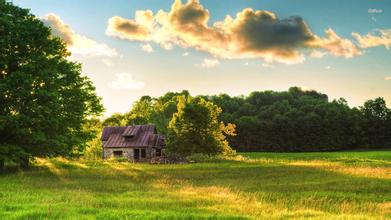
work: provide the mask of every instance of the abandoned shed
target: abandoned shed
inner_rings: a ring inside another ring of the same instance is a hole
[[[165,146],[165,140],[163,135],[157,133],[155,125],[147,124],[149,125],[114,126],[112,127],[105,127],[102,133],[101,137],[103,149],[103,160],[112,157],[126,157],[130,161],[146,161],[154,157],[162,156]]]

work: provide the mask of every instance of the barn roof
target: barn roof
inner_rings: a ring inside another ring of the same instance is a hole
[[[121,126],[105,127],[102,133],[101,140],[104,142],[103,147],[161,147],[165,145],[164,140],[164,136],[157,133],[155,125],[148,124],[150,125],[143,125]]]

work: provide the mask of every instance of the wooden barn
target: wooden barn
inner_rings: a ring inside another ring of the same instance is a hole
[[[165,140],[163,135],[157,133],[156,126],[149,124],[147,125],[116,126],[110,127],[105,127],[102,133],[101,137],[103,149],[103,159],[107,159],[111,157],[124,157],[131,161],[147,161],[152,158],[161,156],[164,152],[165,146]]]

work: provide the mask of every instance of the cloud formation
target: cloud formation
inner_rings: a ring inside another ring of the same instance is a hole
[[[216,59],[209,59],[205,58],[202,63],[201,66],[205,68],[211,68],[217,66],[219,63],[220,62]]]
[[[143,44],[139,46],[142,48],[140,49],[148,53],[152,53],[154,51],[151,45],[149,44]]]
[[[118,16],[111,17],[108,21],[108,26],[106,30],[106,34],[114,37],[118,37],[122,39],[135,40],[140,40],[142,41],[149,40],[150,35],[150,31],[152,31],[151,26],[154,18],[152,11],[148,10],[146,11],[136,11],[135,20],[126,19]]]
[[[198,50],[207,52],[218,58],[234,59],[247,58],[261,58],[268,62],[297,63],[304,61],[306,51],[318,50],[336,56],[348,58],[359,55],[360,51],[350,40],[340,37],[331,29],[327,29],[323,38],[315,35],[301,17],[296,16],[283,19],[278,18],[273,12],[247,8],[237,13],[235,17],[227,15],[223,21],[218,21],[211,25],[207,24],[210,18],[209,11],[202,6],[198,0],[189,0],[184,4],[179,0],[175,0],[169,12],[160,10],[154,15],[151,10],[137,11],[134,19],[123,18],[116,16],[109,19],[106,35],[133,41],[152,42],[159,44],[164,48],[169,49],[175,44],[186,49],[190,47]]]
[[[355,56],[361,55],[362,53],[358,47],[351,41],[347,39],[342,38],[335,33],[335,31],[330,28],[325,31],[325,38],[321,39],[320,39],[314,44],[319,47],[324,49],[334,56],[339,56],[347,58],[351,58]]]
[[[363,48],[368,48],[380,46],[384,46],[386,49],[390,49],[391,45],[391,29],[386,29],[384,30],[378,30],[377,33],[369,33],[365,35],[361,35],[357,33],[352,33],[353,37],[358,41],[360,47]]]
[[[50,14],[45,15],[42,19],[45,25],[51,28],[52,34],[64,40],[67,45],[69,51],[73,54],[85,55],[100,56],[107,56],[112,57],[117,55],[116,50],[103,43],[99,43],[92,39],[82,35],[75,33],[73,29],[68,25],[63,22],[60,17],[53,13],[48,13]]]
[[[391,76],[386,76],[388,77],[383,78],[388,81],[389,80],[391,80]]]
[[[127,89],[140,89],[144,87],[146,85],[142,82],[134,80],[131,74],[127,73],[118,73],[120,74],[116,74],[116,81],[114,81],[110,82],[108,86],[112,89],[120,90]]]

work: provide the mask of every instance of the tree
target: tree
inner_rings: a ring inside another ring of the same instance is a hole
[[[126,117],[127,116],[120,113],[114,113],[109,117],[103,120],[102,125],[105,126],[126,126],[128,122]]]
[[[144,98],[147,96],[143,96],[140,100],[135,102],[132,107],[131,111],[126,114],[125,113],[126,121],[126,125],[129,125],[134,123],[137,124],[146,124],[151,122],[151,116],[153,109],[153,103],[151,98]]]
[[[84,129],[90,131],[94,136],[95,137],[87,142],[86,141],[86,145],[83,149],[83,157],[87,159],[92,159],[94,160],[102,158],[103,149],[102,147],[101,136],[103,129],[102,122],[98,119],[91,119],[84,125]]]
[[[385,100],[382,98],[378,98],[366,101],[360,109],[362,114],[362,126],[364,133],[364,142],[367,146],[376,147],[381,147],[390,146],[391,142],[390,138],[391,134],[390,126],[391,120],[391,110],[387,108]]]
[[[235,126],[231,124],[225,125],[221,122],[218,121],[218,117],[222,110],[211,102],[210,102],[200,97],[193,98],[193,97],[178,96],[177,112],[173,116],[169,124],[168,149],[170,152],[177,153],[181,155],[190,155],[194,153],[203,153],[211,155],[222,153],[228,153],[232,151],[226,140],[226,135],[234,135]]]
[[[31,156],[43,156],[70,155],[92,137],[91,133],[83,128],[83,125],[88,119],[99,116],[103,109],[100,98],[96,96],[94,87],[88,78],[81,76],[81,65],[66,59],[70,54],[67,50],[64,42],[51,34],[50,29],[44,26],[42,22],[27,10],[19,8],[4,0],[0,0],[0,117],[0,164],[4,164],[5,159],[20,162],[24,166],[28,166],[28,161]]]

